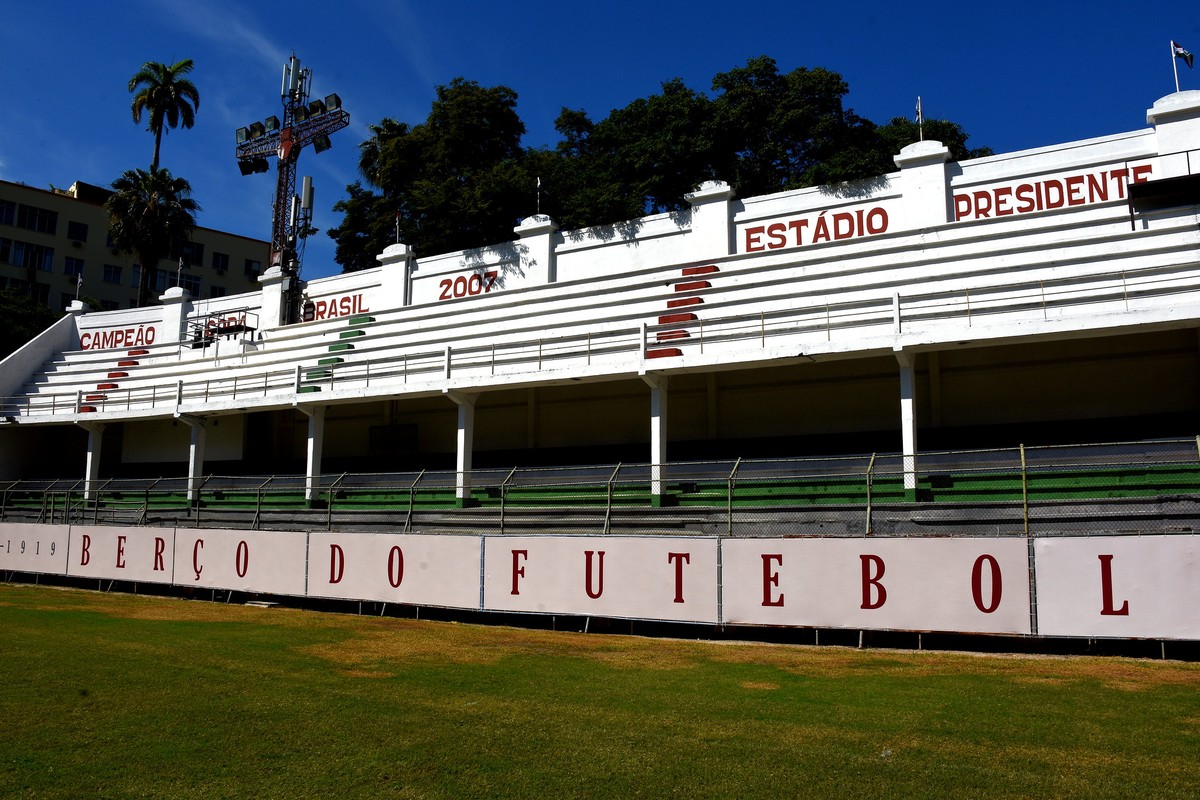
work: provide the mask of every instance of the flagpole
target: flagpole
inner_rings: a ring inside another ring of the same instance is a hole
[[[1173,39],[1170,43],[1171,57],[1173,68],[1175,83],[1175,90],[1177,94],[1180,90],[1177,63],[1177,58],[1175,49],[1176,45]]]

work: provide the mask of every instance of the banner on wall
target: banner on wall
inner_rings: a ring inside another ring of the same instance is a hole
[[[174,565],[176,585],[202,588],[303,596],[305,589],[308,535],[304,532],[203,529],[177,529]]]
[[[2,524],[0,530],[0,569],[23,572],[65,575],[67,571],[70,525]]]
[[[0,524],[0,570],[251,592],[511,612],[596,616],[697,623],[961,632],[991,634],[1200,640],[1200,535],[1062,537],[1034,539],[1031,565],[1030,542],[1022,537],[903,538],[869,537],[726,539],[682,536],[464,535],[328,533],[12,524]]]
[[[71,526],[71,553],[66,574],[75,577],[118,580],[142,583],[173,584],[173,568],[175,528],[138,528],[107,526]]]
[[[1036,540],[1036,556],[1039,634],[1049,636],[1200,639],[1200,537],[1153,535],[1046,539]]]
[[[723,541],[723,598],[724,622],[738,624],[828,627],[863,629],[936,630],[982,633],[1027,634],[1031,632],[1027,542],[1023,539],[977,538],[868,538],[828,539],[744,539]]]
[[[317,533],[310,536],[310,567],[307,593],[311,596],[353,600],[364,600],[471,609],[479,608],[481,541],[479,536],[339,533]]]
[[[675,621],[718,623],[717,594],[717,540],[679,537],[600,537],[540,535],[523,537],[488,537],[484,577],[484,608],[488,610],[654,619]]]

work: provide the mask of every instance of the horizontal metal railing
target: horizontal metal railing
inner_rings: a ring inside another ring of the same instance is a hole
[[[80,478],[0,482],[0,517],[50,523],[141,525],[156,519],[175,524],[257,528],[274,525],[316,527],[362,524],[403,530],[590,531],[596,532],[673,530],[722,535],[905,534],[984,535],[1109,532],[1175,532],[1200,526],[1200,440],[1177,439],[1146,442],[921,453],[915,463],[896,453],[801,459],[742,459],[665,464],[609,464],[566,467],[481,469],[462,474],[451,471],[302,475],[109,478],[88,485]],[[916,490],[905,487],[908,470],[916,472]]]

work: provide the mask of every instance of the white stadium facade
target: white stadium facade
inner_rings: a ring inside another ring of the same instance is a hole
[[[0,364],[0,568],[8,574],[476,612],[795,629],[992,634],[1030,639],[1200,641],[1200,163],[1200,92],[1176,92],[1154,103],[1142,130],[953,163],[941,142],[914,142],[895,157],[897,171],[870,181],[739,199],[720,181],[698,186],[685,210],[592,229],[562,232],[547,216],[525,218],[510,243],[419,258],[403,243],[386,248],[376,269],[307,281],[301,322],[284,325],[288,275],[271,268],[254,293],[201,300],[170,288],[155,307],[95,312],[80,306]]]

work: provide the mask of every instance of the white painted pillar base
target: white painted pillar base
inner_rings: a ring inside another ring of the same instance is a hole
[[[472,496],[471,476],[474,428],[475,424],[475,407],[477,396],[450,391],[446,394],[457,406],[456,475],[456,502],[459,507],[469,506]]]
[[[651,394],[650,433],[651,455],[651,499],[655,506],[661,505],[666,492],[667,466],[668,379],[664,376],[643,376],[643,380],[650,386]]]
[[[82,428],[88,432],[88,439],[86,455],[84,494],[85,499],[90,501],[95,499],[97,490],[98,476],[102,447],[103,432],[105,427],[104,423],[79,423]]]
[[[905,492],[915,492],[917,485],[917,449],[915,399],[915,354],[895,350],[895,356],[899,364],[900,374],[900,412],[904,482]]]
[[[310,503],[316,501],[319,497],[320,490],[319,481],[321,473],[326,406],[299,406],[300,410],[308,416],[308,423],[305,488],[305,498]]]
[[[201,418],[189,415],[176,415],[190,427],[188,467],[188,480],[187,498],[190,504],[197,499],[203,477],[206,441],[206,432],[205,421]]]

